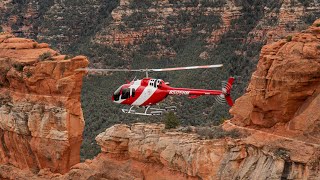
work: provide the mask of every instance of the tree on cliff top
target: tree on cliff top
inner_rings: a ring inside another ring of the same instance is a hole
[[[175,116],[174,112],[170,111],[170,112],[166,114],[164,119],[165,127],[166,129],[170,129],[175,128],[179,125],[180,125],[180,122],[176,115]]]

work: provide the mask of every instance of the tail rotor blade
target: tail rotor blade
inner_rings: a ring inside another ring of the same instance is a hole
[[[215,101],[220,104],[225,104],[226,102],[224,94],[219,95],[215,96]]]

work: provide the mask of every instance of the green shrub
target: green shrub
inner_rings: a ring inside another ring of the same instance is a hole
[[[309,5],[314,1],[312,0],[297,0],[305,7],[311,6]]]
[[[144,8],[149,8],[152,4],[152,0],[133,0],[132,2],[131,0],[130,7],[131,9]]]
[[[293,41],[292,40],[292,36],[287,36],[286,38],[287,42]]]
[[[64,60],[72,59],[72,56],[66,55],[64,58]]]
[[[15,24],[14,24],[11,26],[12,30],[17,31],[19,30],[19,26]]]
[[[189,126],[185,127],[184,127],[180,130],[185,133],[189,133],[193,132],[193,131],[192,127]]]
[[[22,72],[24,67],[23,65],[19,64],[14,64],[13,66],[17,71]]]
[[[54,60],[52,58],[52,54],[50,52],[46,52],[40,55],[39,56],[38,60],[41,61],[50,60]]]
[[[197,7],[199,3],[199,0],[190,0],[189,2],[185,2],[185,6],[188,7]]]
[[[319,27],[320,27],[320,24],[317,24],[314,26]]]
[[[140,53],[146,55],[147,55],[151,52],[154,52],[159,50],[159,48],[158,48],[156,43],[151,41],[148,41],[144,42],[144,43],[140,45]]]
[[[205,7],[221,7],[225,5],[226,3],[226,1],[224,0],[201,0],[201,5]]]
[[[279,149],[276,149],[275,153],[274,153],[276,157],[278,157],[282,159],[286,159],[285,160],[290,158],[290,154],[289,153],[286,149],[281,148],[277,148]]]
[[[29,71],[27,72],[26,73],[26,77],[30,78],[32,75],[33,74]]]
[[[239,131],[235,130],[227,131],[223,130],[221,126],[216,126],[214,127],[199,127],[196,129],[196,133],[200,135],[200,137],[207,139],[218,139],[226,137],[237,138],[239,138],[241,135]]]
[[[312,24],[317,18],[318,17],[314,14],[308,14],[301,17],[302,22],[303,21],[307,24]]]
[[[165,119],[164,121],[166,130],[167,129],[169,129],[176,128],[180,123],[179,119],[178,119],[174,113],[174,112],[171,111],[165,115]]]

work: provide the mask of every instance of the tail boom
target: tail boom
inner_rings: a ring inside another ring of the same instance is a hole
[[[193,97],[205,95],[220,95],[224,93],[220,90],[213,90],[197,89],[180,88],[173,88],[169,90],[168,89],[168,94],[171,95],[188,95]]]
[[[233,106],[233,102],[231,97],[230,95],[232,87],[233,81],[234,83],[234,79],[235,78],[231,77],[227,80],[229,81],[223,85],[222,90],[214,90],[198,89],[180,88],[174,88],[170,87],[167,89],[168,95],[185,95],[189,96],[190,99],[196,98],[200,96],[207,95],[211,95],[216,96],[217,99],[216,100],[221,103],[226,101],[229,106]]]

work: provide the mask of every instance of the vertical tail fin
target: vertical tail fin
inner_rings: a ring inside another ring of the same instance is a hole
[[[230,77],[228,80],[228,81],[225,85],[222,90],[223,90],[225,97],[226,100],[229,106],[233,106],[233,102],[231,96],[230,97],[233,81],[234,83],[234,77]]]
[[[227,103],[229,106],[233,106],[233,102],[231,96],[230,97],[232,86],[232,85],[235,79],[233,78],[235,77],[230,77],[228,80],[228,82],[224,81],[222,83],[222,94],[217,96],[215,96],[215,99],[218,103],[223,104],[227,102]]]

